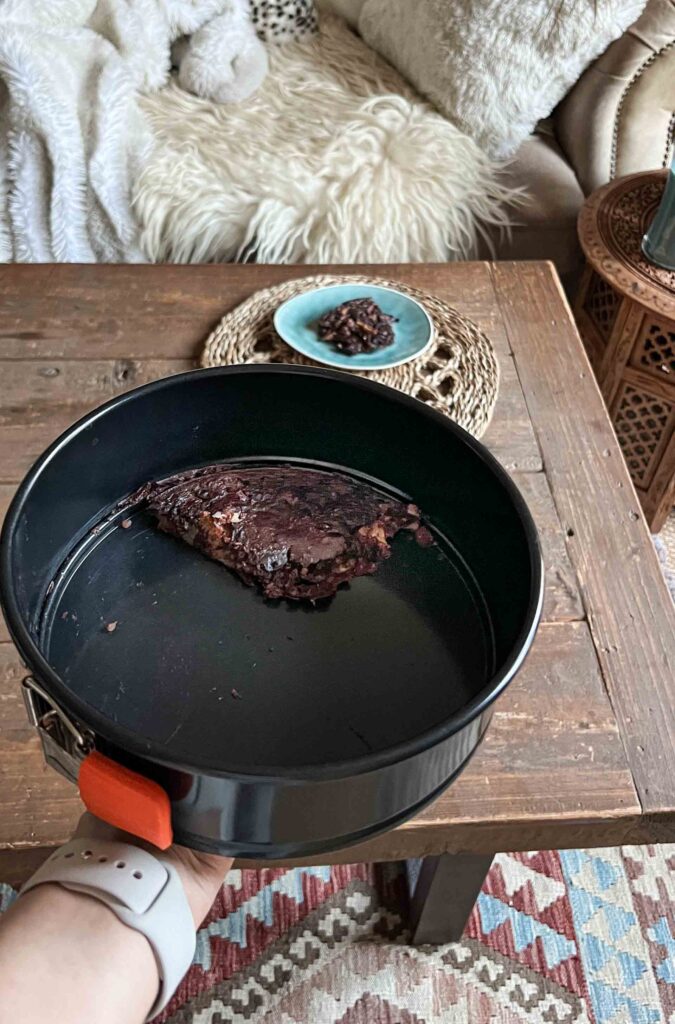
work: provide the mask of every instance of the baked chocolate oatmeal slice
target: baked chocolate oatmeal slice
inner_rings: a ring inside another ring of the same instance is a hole
[[[333,595],[340,584],[375,571],[379,562],[390,556],[389,542],[402,528],[415,532],[421,527],[418,507],[387,498],[369,486],[337,473],[288,467],[242,468],[211,466],[146,485],[134,497],[146,499],[159,527],[236,572],[249,585],[258,585],[266,597],[313,601]]]
[[[393,344],[395,337],[392,324],[397,321],[395,317],[384,313],[372,298],[351,299],[326,312],[318,321],[318,335],[321,340],[332,343],[337,350],[348,355],[370,353]]]

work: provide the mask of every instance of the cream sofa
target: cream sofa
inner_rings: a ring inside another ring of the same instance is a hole
[[[552,259],[568,287],[573,286],[582,262],[576,234],[576,217],[585,195],[617,176],[667,165],[675,128],[675,0],[649,0],[642,16],[589,67],[553,113],[521,147],[505,173],[511,181],[526,188],[529,195],[526,205],[514,216],[517,221],[510,238],[494,238],[496,253],[500,259]],[[323,0],[354,24],[363,0]]]

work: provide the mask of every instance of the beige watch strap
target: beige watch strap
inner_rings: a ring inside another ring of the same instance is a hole
[[[74,839],[53,853],[21,890],[21,896],[37,886],[46,883],[57,883],[70,890],[84,893],[100,900],[127,926],[145,935],[153,950],[160,978],[160,991],[147,1019],[154,1017],[166,1006],[192,962],[196,941],[193,917],[179,876],[173,865],[140,848],[124,842],[88,836]]]

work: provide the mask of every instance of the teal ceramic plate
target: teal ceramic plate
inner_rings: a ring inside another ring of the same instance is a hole
[[[341,369],[380,370],[400,365],[413,359],[425,351],[433,340],[433,323],[421,304],[396,289],[359,284],[346,284],[319,288],[306,292],[287,301],[278,308],[274,317],[274,325],[277,332],[286,343],[300,353],[316,362]],[[371,297],[383,312],[396,317],[393,344],[375,352],[351,356],[341,353],[329,342],[322,341],[317,334],[317,323],[321,316],[347,300]]]

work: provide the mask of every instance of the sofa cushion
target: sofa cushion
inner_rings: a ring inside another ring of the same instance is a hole
[[[353,28],[357,28],[358,24],[358,20],[365,0],[317,0],[317,8],[330,11],[344,18]]]

